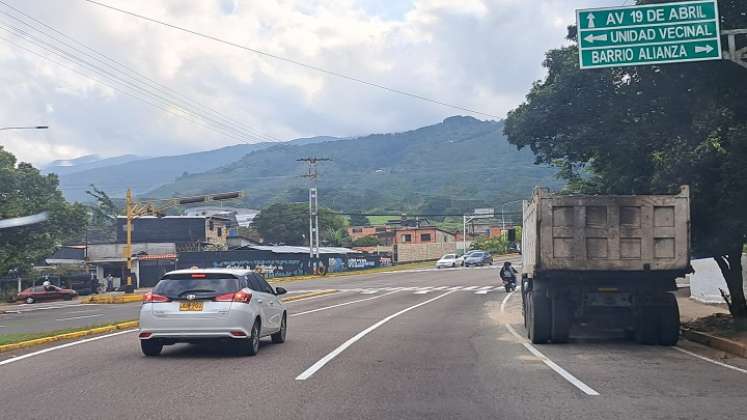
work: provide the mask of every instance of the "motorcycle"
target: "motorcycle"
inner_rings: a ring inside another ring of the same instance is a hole
[[[503,283],[506,293],[509,293],[515,290],[516,290],[517,285],[516,280],[516,278],[512,277],[510,278],[506,278],[502,279]]]

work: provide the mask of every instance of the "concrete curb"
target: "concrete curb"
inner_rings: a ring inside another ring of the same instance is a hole
[[[325,290],[316,291],[300,294],[296,296],[290,296],[282,299],[282,302],[285,303],[301,300],[309,298],[337,293],[337,290],[333,289]]]
[[[731,340],[715,336],[698,331],[686,328],[682,328],[682,333],[683,337],[715,349],[721,350],[747,359],[747,346],[744,345]]]
[[[92,335],[110,332],[118,330],[122,330],[136,328],[138,327],[138,321],[129,321],[98,327],[85,330],[62,334],[15,343],[3,345],[0,345],[0,353],[27,348],[63,340],[74,339]]]
[[[142,302],[143,298],[143,295],[137,294],[123,294],[119,295],[95,295],[87,296],[80,298],[80,303],[84,304],[88,303],[107,304],[118,304],[138,302]]]

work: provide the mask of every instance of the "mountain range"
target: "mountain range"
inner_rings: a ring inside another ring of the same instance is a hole
[[[271,141],[252,144],[240,144],[207,151],[151,158],[128,155],[102,159],[94,155],[89,155],[67,161],[55,161],[43,168],[44,172],[52,172],[58,174],[60,179],[60,187],[67,200],[85,202],[91,200],[85,192],[92,184],[114,197],[123,197],[129,186],[138,195],[174,181],[178,177],[191,173],[204,172],[234,162],[249,153],[277,145]],[[334,137],[320,136],[322,137],[303,138],[290,141],[284,144],[301,145],[340,140]]]
[[[505,201],[528,197],[536,184],[556,188],[563,186],[555,176],[556,169],[534,165],[534,155],[528,150],[518,150],[503,137],[503,121],[481,121],[471,117],[455,116],[433,125],[401,133],[375,134],[344,141],[322,141],[309,144],[285,143],[252,151],[239,159],[207,171],[191,171],[180,176],[174,182],[163,185],[147,193],[151,197],[165,197],[240,190],[247,192],[244,205],[257,208],[276,201],[301,202],[308,200],[308,179],[301,177],[308,169],[299,158],[314,157],[332,159],[318,163],[319,176],[318,181],[320,205],[347,212],[415,212],[431,214],[459,214],[477,207],[496,207]]]

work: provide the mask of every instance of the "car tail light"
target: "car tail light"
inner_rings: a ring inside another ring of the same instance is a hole
[[[168,302],[169,298],[168,297],[152,293],[153,292],[149,292],[144,295],[143,302],[148,303],[155,303]]]
[[[148,338],[153,334],[150,332],[142,332],[139,334],[139,338]]]
[[[214,297],[216,302],[234,302],[249,303],[252,297],[251,293],[246,292],[242,290],[241,291],[228,293]]]

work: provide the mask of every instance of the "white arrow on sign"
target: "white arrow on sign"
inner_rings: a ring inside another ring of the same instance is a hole
[[[596,41],[606,41],[608,40],[608,36],[607,34],[603,34],[597,35],[590,34],[584,38],[587,42],[592,43]]]
[[[709,53],[711,52],[715,49],[710,45],[708,45],[704,47],[702,46],[695,46],[695,50],[694,48],[695,53],[704,53],[702,52]]]
[[[595,28],[595,17],[593,13],[589,13],[587,16],[587,27],[590,28]]]

